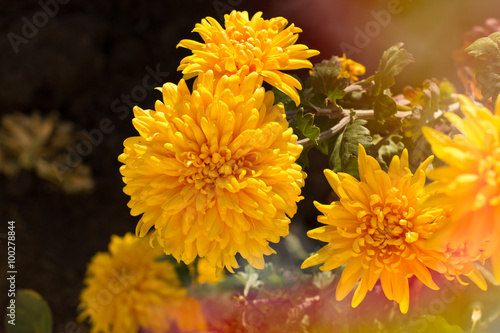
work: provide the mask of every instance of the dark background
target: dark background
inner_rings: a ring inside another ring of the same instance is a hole
[[[68,195],[47,182],[38,178],[33,171],[25,171],[12,179],[0,174],[0,207],[1,233],[6,233],[7,220],[16,220],[17,287],[37,290],[48,302],[54,314],[54,332],[64,332],[66,324],[76,318],[78,300],[86,265],[95,252],[106,250],[111,234],[121,235],[134,231],[138,218],[130,216],[126,205],[128,198],[123,192],[117,157],[122,151],[124,138],[137,134],[131,125],[132,113],[122,120],[111,108],[112,103],[142,84],[148,67],[170,73],[165,80],[177,83],[181,76],[176,70],[180,60],[190,52],[175,47],[182,38],[199,39],[198,35],[189,33],[204,16],[211,16],[221,21],[220,14],[229,12],[231,8],[249,11],[250,15],[261,9],[266,19],[276,16],[283,16],[303,29],[298,42],[321,51],[321,55],[311,59],[313,63],[343,53],[339,46],[343,42],[353,45],[357,27],[364,30],[367,23],[374,20],[374,14],[387,9],[389,1],[296,0],[280,1],[221,0],[217,1],[186,0],[180,1],[86,1],[72,0],[58,6],[58,12],[25,43],[19,44],[17,54],[8,37],[11,32],[21,37],[25,19],[33,23],[33,16],[42,10],[41,5],[52,1],[1,1],[0,6],[0,116],[17,111],[28,113],[38,109],[44,115],[56,109],[63,120],[75,123],[77,131],[97,129],[102,118],[109,118],[116,129],[104,135],[103,142],[95,146],[84,162],[92,167],[95,189],[89,194]],[[368,74],[373,72],[384,49],[402,40],[417,61],[397,78],[396,93],[406,85],[419,86],[424,79],[446,77],[457,83],[451,52],[462,45],[462,34],[476,25],[482,25],[485,19],[499,13],[500,6],[497,0],[447,0],[400,0],[402,13],[391,16],[391,20],[353,59],[366,65]],[[291,227],[300,237],[315,224],[317,213],[311,203],[314,199],[325,203],[330,190],[320,171],[327,166],[326,158],[311,152],[311,166],[304,193],[306,199],[299,206],[299,212]],[[0,290],[0,305],[3,309],[6,302],[5,264],[7,255],[4,238],[2,242]],[[155,100],[161,97],[160,92],[148,91],[146,99],[135,102],[144,108],[152,108]],[[311,251],[318,245],[307,242],[306,248]]]

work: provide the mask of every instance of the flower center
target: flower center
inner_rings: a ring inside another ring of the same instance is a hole
[[[357,237],[353,244],[352,255],[357,256],[363,255],[363,264],[367,267],[371,260],[376,259],[379,267],[387,266],[391,269],[397,270],[397,267],[402,258],[411,259],[416,255],[410,252],[409,244],[418,240],[421,236],[414,225],[413,218],[415,215],[415,209],[409,205],[408,198],[400,193],[400,189],[392,188],[384,200],[377,193],[370,196],[369,206],[358,211],[357,215],[358,219],[361,223],[350,237]],[[339,230],[341,234],[346,232],[343,230]]]
[[[227,40],[221,37],[217,38],[221,46],[219,56],[224,60],[224,64],[220,64],[221,68],[234,73],[240,70],[246,65],[248,68],[249,72],[260,72],[264,69],[265,65],[269,60],[268,58],[274,58],[269,65],[273,68],[285,68],[289,62],[289,57],[288,53],[280,48],[273,47],[272,40],[270,33],[266,30],[253,31],[250,27],[230,27],[226,29],[227,38],[231,41],[232,47],[227,48]]]
[[[176,158],[185,166],[179,179],[184,185],[193,184],[202,194],[209,194],[212,198],[216,188],[221,188],[226,189],[231,192],[236,192],[246,185],[244,179],[245,175],[259,176],[255,171],[250,169],[254,163],[257,156],[255,152],[248,153],[238,158],[225,146],[220,147],[218,150],[212,149],[205,143],[201,146],[200,153],[190,152],[184,152],[176,155]],[[236,155],[242,155],[242,152],[237,150]]]

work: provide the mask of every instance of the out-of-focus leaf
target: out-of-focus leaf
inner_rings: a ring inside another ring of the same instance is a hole
[[[476,60],[475,71],[475,78],[478,86],[481,90],[482,95],[486,99],[490,97],[496,97],[500,92],[500,32],[496,32],[486,37],[480,38],[478,39],[468,47],[465,50],[469,55],[474,56]]]
[[[271,287],[278,288],[283,286],[283,269],[276,269],[272,262],[267,262],[263,270],[259,272],[259,276],[260,276],[262,281],[271,286]]]
[[[251,288],[255,288],[258,289],[264,283],[259,279],[259,275],[253,267],[249,265],[248,264],[245,268],[245,272],[238,272],[238,274],[234,276],[236,277],[243,283],[244,287],[244,297],[248,296],[248,294]]]
[[[6,329],[7,333],[52,333],[52,315],[49,307],[45,300],[36,292],[32,290],[25,290],[21,289],[16,292],[16,297],[11,299],[15,300],[15,305],[14,322],[11,321],[10,310],[7,308],[6,325]]]
[[[485,59],[491,58],[495,58],[499,57],[500,49],[500,32],[495,32],[487,37],[483,37],[478,39],[466,48],[465,51],[470,55],[476,58]]]
[[[318,289],[322,289],[327,287],[332,283],[336,276],[336,275],[331,272],[333,271],[325,271],[323,272],[319,271],[321,272],[316,273],[313,278],[313,283]]]
[[[373,94],[375,96],[382,94],[385,89],[392,87],[395,83],[394,77],[401,72],[409,64],[415,61],[412,54],[403,48],[403,43],[398,43],[384,52],[380,61],[376,74],[375,72]]]
[[[425,80],[423,83],[422,88],[414,88],[409,86],[405,87],[403,92],[404,96],[410,103],[410,105],[419,110],[419,121],[429,121],[434,119],[434,112],[440,109],[445,109],[457,99],[453,97],[456,88],[446,79],[440,81],[436,79],[431,80]],[[422,124],[418,125],[422,127]]]
[[[362,144],[366,150],[370,150],[372,146],[372,138],[370,135],[370,131],[365,127],[366,121],[364,120],[358,119],[353,121],[345,127],[343,132],[338,135],[330,156],[330,166],[333,172],[345,172],[355,177],[359,178],[357,158],[358,154],[358,144]]]
[[[188,287],[192,285],[193,276],[189,266],[187,265],[183,262],[177,262],[177,261],[173,256],[169,255],[164,255],[162,256],[157,258],[156,261],[167,261],[173,265],[175,269],[180,281],[183,286]],[[196,261],[192,264],[194,268],[196,264]]]
[[[456,325],[450,325],[443,316],[433,315],[424,315],[416,319],[412,320],[401,328],[401,332],[410,333],[430,332],[451,333],[463,333],[462,328]]]

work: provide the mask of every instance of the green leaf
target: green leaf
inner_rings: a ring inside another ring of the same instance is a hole
[[[330,107],[333,109],[338,109],[337,100],[342,99],[345,94],[344,90],[348,84],[348,79],[344,77],[338,77],[341,69],[341,66],[336,55],[329,60],[325,60],[315,65],[310,76],[306,82],[306,86],[303,92],[303,104],[315,108],[321,108]]]
[[[394,134],[387,137],[383,137],[377,134],[373,136],[373,143],[378,154],[377,159],[383,170],[387,171],[393,156],[400,155],[405,147],[402,141],[403,137],[400,135]]]
[[[397,107],[395,102],[392,97],[385,94],[377,96],[374,101],[374,106],[373,104],[375,119],[381,123],[383,123],[388,119],[395,115],[397,111]]]
[[[260,275],[263,282],[266,282],[266,286],[268,286],[272,288],[279,288],[283,286],[283,269],[278,269],[270,262],[266,262],[263,270],[259,272],[259,276]]]
[[[490,35],[486,37],[479,38],[465,49],[468,54],[476,58],[490,59],[494,59],[500,57],[500,32],[495,32]]]
[[[299,138],[308,138],[316,142],[320,134],[320,129],[314,125],[314,114],[310,113],[303,114],[303,110],[302,108],[297,111],[296,115],[289,123],[290,127],[292,127]]]
[[[12,317],[8,315],[11,310],[7,309],[6,324],[6,333],[48,333],[52,332],[52,315],[49,307],[45,300],[36,292],[32,290],[22,289],[17,291],[15,298],[10,299],[15,301],[15,312],[14,321],[15,325],[12,325]],[[7,305],[10,306],[11,302]]]
[[[358,143],[362,144],[366,150],[370,150],[372,146],[372,137],[370,136],[370,132],[364,125],[366,124],[366,120],[357,119],[353,121],[343,129],[345,130],[339,134],[334,145],[333,150],[330,156],[330,166],[333,172],[345,172],[359,179],[359,176],[357,159],[358,153]]]
[[[486,37],[480,38],[473,43],[467,48],[464,50],[470,55],[476,57],[475,73],[475,77],[477,84],[481,91],[483,98],[496,97],[500,92],[500,32],[496,32]]]
[[[462,328],[456,325],[450,325],[443,316],[433,315],[424,315],[412,320],[401,328],[400,332],[412,333],[423,332],[429,332],[452,333],[463,333]]]
[[[328,97],[329,91],[334,91],[337,86],[338,80],[338,76],[341,70],[341,66],[335,55],[329,60],[325,60],[315,65],[311,74],[310,79],[310,85],[316,93],[320,93]]]
[[[412,54],[403,48],[403,43],[398,43],[384,52],[380,61],[377,71],[374,76],[374,82],[373,95],[377,96],[383,93],[383,91],[393,86],[395,83],[394,77],[401,72],[409,64],[415,61]]]
[[[342,84],[342,86],[335,87],[335,89],[331,91],[329,91],[328,95],[327,95],[330,102],[337,106],[337,100],[338,100],[342,99],[346,94],[344,90],[345,88]],[[341,78],[341,79],[346,81],[347,84],[347,79],[345,78]],[[347,86],[347,85],[348,84],[344,85]]]

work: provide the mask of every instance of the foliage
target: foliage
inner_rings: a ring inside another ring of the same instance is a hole
[[[15,325],[8,323],[9,317],[6,317],[6,327],[7,333],[52,333],[52,315],[49,307],[46,301],[36,292],[32,290],[22,289],[17,291],[15,298],[12,299],[15,300]]]
[[[480,38],[470,45],[466,50],[470,56],[474,56],[476,60],[475,71],[475,78],[484,98],[495,97],[500,93],[500,32],[496,32],[486,37]]]

